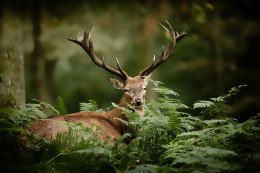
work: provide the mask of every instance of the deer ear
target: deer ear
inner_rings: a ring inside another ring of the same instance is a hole
[[[124,86],[124,84],[120,81],[117,79],[109,77],[109,79],[113,87],[117,89],[123,90]]]

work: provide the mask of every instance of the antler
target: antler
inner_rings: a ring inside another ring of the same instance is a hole
[[[118,70],[115,69],[111,67],[106,65],[104,61],[104,56],[102,60],[100,60],[97,56],[94,51],[93,44],[90,38],[90,33],[92,26],[92,25],[88,27],[87,28],[85,32],[82,41],[78,35],[76,39],[67,38],[68,40],[73,42],[81,46],[89,56],[94,63],[98,66],[104,69],[114,75],[119,77],[120,78],[125,81],[128,77],[127,73],[122,69],[117,58],[116,59],[117,66]]]
[[[178,32],[175,33],[171,25],[165,20],[167,27],[166,27],[161,24],[160,24],[169,34],[171,38],[171,41],[167,48],[162,50],[162,52],[160,56],[156,61],[155,58],[155,54],[154,57],[152,64],[140,72],[139,75],[140,76],[142,77],[147,76],[152,73],[153,69],[154,70],[160,65],[166,61],[173,52],[176,46],[176,43],[186,36],[187,34],[187,33],[183,31],[183,32],[179,34]]]

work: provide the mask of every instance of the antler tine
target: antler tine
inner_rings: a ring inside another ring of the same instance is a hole
[[[129,77],[128,76],[127,73],[123,70],[119,63],[118,59],[116,57],[116,61],[117,67],[120,72],[124,77],[125,79]]]
[[[84,31],[83,39],[79,39],[81,38],[79,37],[76,39],[67,38],[68,40],[73,42],[81,46],[84,50],[89,56],[94,63],[99,67],[100,67],[114,75],[117,76],[123,80],[126,80],[128,76],[126,72],[123,70],[119,64],[118,60],[116,58],[118,70],[115,69],[111,67],[106,65],[104,61],[104,56],[102,60],[99,59],[101,58],[98,58],[94,51],[93,44],[90,38],[90,33],[92,26],[92,25],[88,27],[87,28],[85,32]]]
[[[151,65],[147,67],[139,73],[139,76],[147,76],[152,73],[153,69],[154,70],[160,65],[166,61],[173,52],[176,46],[176,43],[186,36],[188,34],[184,31],[180,34],[179,35],[177,31],[175,35],[175,33],[172,27],[169,22],[165,20],[165,22],[167,25],[167,27],[166,27],[160,23],[160,24],[169,34],[171,38],[171,41],[165,50],[164,47],[160,55],[160,57],[156,60],[155,61],[155,56]]]

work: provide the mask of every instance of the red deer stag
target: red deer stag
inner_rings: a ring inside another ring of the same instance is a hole
[[[160,25],[170,34],[171,40],[167,48],[162,50],[162,52],[157,60],[154,58],[152,64],[140,72],[137,76],[133,77],[128,76],[126,72],[122,69],[117,59],[116,58],[117,69],[111,67],[105,64],[104,59],[98,58],[94,51],[93,44],[90,38],[90,34],[91,26],[86,29],[82,40],[79,36],[75,39],[68,38],[68,40],[73,42],[81,46],[91,59],[97,66],[102,68],[110,73],[115,76],[116,76],[122,80],[120,81],[111,77],[110,80],[114,88],[121,90],[125,92],[118,105],[119,107],[130,108],[130,107],[142,114],[144,113],[143,107],[145,103],[145,96],[146,92],[147,80],[146,80],[155,69],[160,65],[166,61],[174,50],[176,46],[176,42],[180,41],[187,33],[183,32],[181,34],[175,33],[171,25],[166,21],[167,27]],[[121,137],[121,135],[127,132],[127,128],[119,119],[127,120],[126,116],[123,114],[119,108],[113,108],[115,109],[105,112],[81,112],[65,115],[64,116],[60,115],[51,117],[47,119],[37,121],[27,128],[31,132],[37,136],[40,136],[49,139],[55,139],[57,134],[63,132],[68,132],[68,127],[65,122],[70,122],[81,123],[85,127],[96,126],[101,129],[101,133],[97,136],[102,140],[112,142]]]

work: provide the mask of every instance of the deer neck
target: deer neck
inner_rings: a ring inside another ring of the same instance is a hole
[[[126,116],[122,111],[120,108],[121,107],[125,108],[130,109],[129,105],[129,104],[126,100],[124,96],[123,96],[120,101],[118,105],[120,107],[116,108],[115,108],[108,112],[107,113],[105,116],[106,116],[106,118],[110,119],[110,121],[114,123],[119,130],[121,134],[128,132],[128,129],[125,124],[121,121],[119,120],[121,119],[125,121],[127,121],[128,120]],[[144,111],[143,106],[139,106],[132,109],[131,107],[131,110],[138,112],[141,115],[145,114],[144,113]]]

